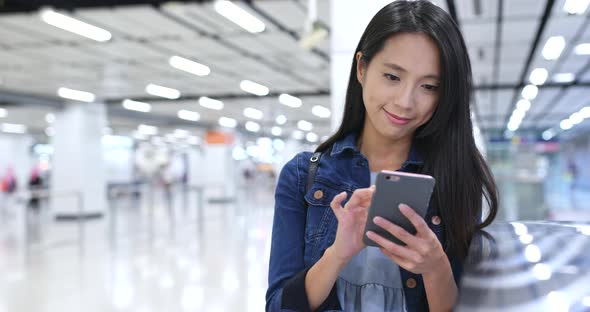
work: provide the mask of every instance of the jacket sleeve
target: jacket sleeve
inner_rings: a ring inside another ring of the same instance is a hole
[[[298,162],[306,162],[305,154],[299,154],[286,164],[281,171],[278,181],[275,194],[275,205],[269,267],[268,287],[266,295],[266,312],[309,311],[309,304],[305,289],[305,278],[309,268],[305,268],[304,259],[306,211],[307,207],[303,196],[305,185],[301,183],[306,180],[307,172],[300,172],[299,168],[307,168],[305,163],[298,167]],[[330,295],[318,310],[332,309],[339,306],[336,294],[336,287],[334,287]]]

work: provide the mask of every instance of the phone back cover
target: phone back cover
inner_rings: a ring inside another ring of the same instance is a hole
[[[367,231],[372,231],[388,239],[401,245],[405,244],[373,222],[374,217],[380,216],[400,226],[410,233],[415,234],[416,230],[409,220],[403,215],[399,209],[399,205],[403,203],[408,205],[424,218],[428,208],[430,199],[435,183],[434,178],[426,178],[398,175],[400,181],[387,180],[385,176],[392,175],[381,172],[377,174],[376,189],[369,209],[364,238],[365,245],[380,247],[365,235]]]

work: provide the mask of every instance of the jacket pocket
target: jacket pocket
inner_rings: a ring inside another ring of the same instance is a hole
[[[323,253],[325,249],[333,243],[337,227],[337,220],[330,206],[332,199],[338,194],[345,190],[350,195],[351,192],[346,187],[335,185],[334,184],[316,180],[310,189],[304,196],[307,206],[305,233],[305,262],[312,264],[316,262]],[[342,204],[344,205],[346,199]]]

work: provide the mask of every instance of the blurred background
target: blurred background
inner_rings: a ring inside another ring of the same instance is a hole
[[[369,19],[389,1],[321,0],[182,1],[132,0],[26,1],[0,0],[0,311],[263,311],[276,180],[283,165],[300,151],[311,151],[339,126],[353,52]],[[472,107],[476,141],[493,169],[502,197],[498,221],[547,220],[590,221],[590,77],[590,36],[588,0],[438,0],[433,2],[451,14],[463,32],[472,62],[475,90]]]

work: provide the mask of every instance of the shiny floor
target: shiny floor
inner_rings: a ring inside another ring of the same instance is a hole
[[[85,222],[82,229],[76,221],[54,221],[45,208],[39,214],[27,213],[23,203],[5,198],[0,203],[0,312],[93,311],[107,312],[122,311],[146,312],[159,311],[202,311],[207,312],[230,311],[264,311],[274,201],[272,184],[252,183],[252,187],[238,189],[235,202],[228,203],[214,194],[206,192],[204,197],[218,200],[201,202],[195,192],[183,193],[180,188],[173,191],[171,207],[163,190],[143,191],[141,197],[135,198],[127,194],[110,201],[109,212],[104,218]],[[590,205],[581,200],[582,209],[560,209],[552,212],[554,219],[582,221],[590,219]],[[582,192],[590,197],[590,192]]]
[[[251,191],[241,190],[235,203],[204,203],[201,219],[198,215],[198,200],[189,196],[185,210],[179,195],[174,198],[173,219],[163,197],[156,193],[153,214],[144,200],[120,199],[112,203],[116,219],[106,218],[85,222],[83,240],[79,240],[79,228],[76,221],[54,222],[49,215],[24,215],[24,207],[17,205],[3,211],[0,229],[0,312],[91,311],[136,311],[140,312],[161,311],[264,311],[272,220],[272,191],[267,188]]]

